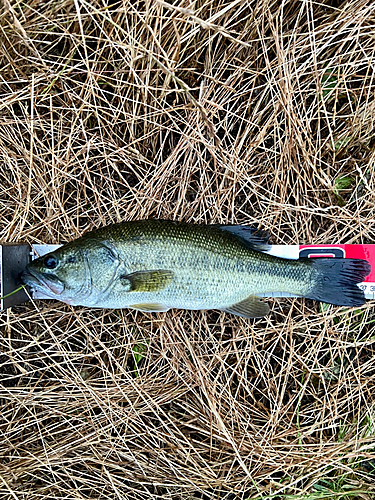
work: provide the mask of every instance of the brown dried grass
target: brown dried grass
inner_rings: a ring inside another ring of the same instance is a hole
[[[257,223],[270,231],[276,243],[374,242],[374,106],[375,4],[361,0],[306,2],[231,1],[188,2],[71,0],[10,2],[1,0],[0,139],[1,158],[0,237],[6,241],[64,243],[95,227],[117,221],[153,217],[203,222]],[[123,311],[90,310],[47,301],[29,304],[2,313],[0,487],[1,499],[27,499],[260,498],[374,498],[374,329],[371,302],[355,312],[332,306],[323,311],[309,300],[272,300],[272,313],[267,319],[251,321],[219,313],[175,311],[154,315]],[[349,188],[338,193],[336,180],[342,176],[353,179]],[[137,350],[144,348],[143,357],[135,362]]]

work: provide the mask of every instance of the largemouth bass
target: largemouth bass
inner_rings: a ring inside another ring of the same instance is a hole
[[[366,260],[324,258],[289,260],[267,254],[269,247],[268,236],[248,226],[199,225],[163,220],[144,220],[115,224],[92,231],[29,264],[22,276],[23,282],[35,290],[39,290],[48,296],[72,305],[79,305],[100,308],[131,308],[147,312],[166,311],[172,308],[196,310],[205,309],[217,309],[248,318],[265,316],[269,311],[268,304],[260,300],[257,294],[273,292],[287,292],[304,297],[342,306],[359,306],[365,302],[364,294],[357,285],[370,273],[370,265]]]

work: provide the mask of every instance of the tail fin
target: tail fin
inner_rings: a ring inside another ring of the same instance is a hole
[[[315,280],[315,284],[306,296],[308,298],[331,304],[351,307],[355,306],[359,306],[365,303],[365,299],[363,291],[356,284],[361,283],[371,270],[370,264],[365,260],[358,259],[330,258],[315,258],[311,260],[312,266],[316,271]]]

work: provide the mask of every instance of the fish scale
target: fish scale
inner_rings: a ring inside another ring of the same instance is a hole
[[[124,232],[122,225],[110,238],[130,273],[135,270],[164,268],[174,270],[175,278],[172,284],[157,294],[154,299],[171,307],[201,309],[210,309],[218,306],[222,308],[241,301],[255,292],[289,291],[293,287],[294,292],[302,295],[305,290],[306,275],[311,274],[312,270],[309,265],[298,263],[297,267],[292,263],[286,270],[285,263],[276,258],[253,251],[237,238],[230,234],[226,234],[214,227],[168,224],[160,221],[160,228],[155,239],[155,222],[142,225],[142,243],[139,242],[139,232],[137,223],[127,225]],[[129,243],[135,235],[140,248],[129,249]],[[146,298],[142,295],[131,298],[143,302]],[[120,294],[116,299],[116,304],[123,300]],[[153,249],[146,257],[145,248]],[[291,285],[299,280],[298,287]],[[274,279],[275,274],[279,276],[279,281]]]

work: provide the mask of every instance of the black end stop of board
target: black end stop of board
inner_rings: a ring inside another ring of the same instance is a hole
[[[20,274],[25,270],[26,266],[31,260],[31,248],[29,244],[5,243],[0,243],[0,297],[3,297],[12,292],[21,286],[20,278]],[[0,300],[0,310],[20,304],[29,300],[29,298],[23,288],[20,291],[5,298]]]

